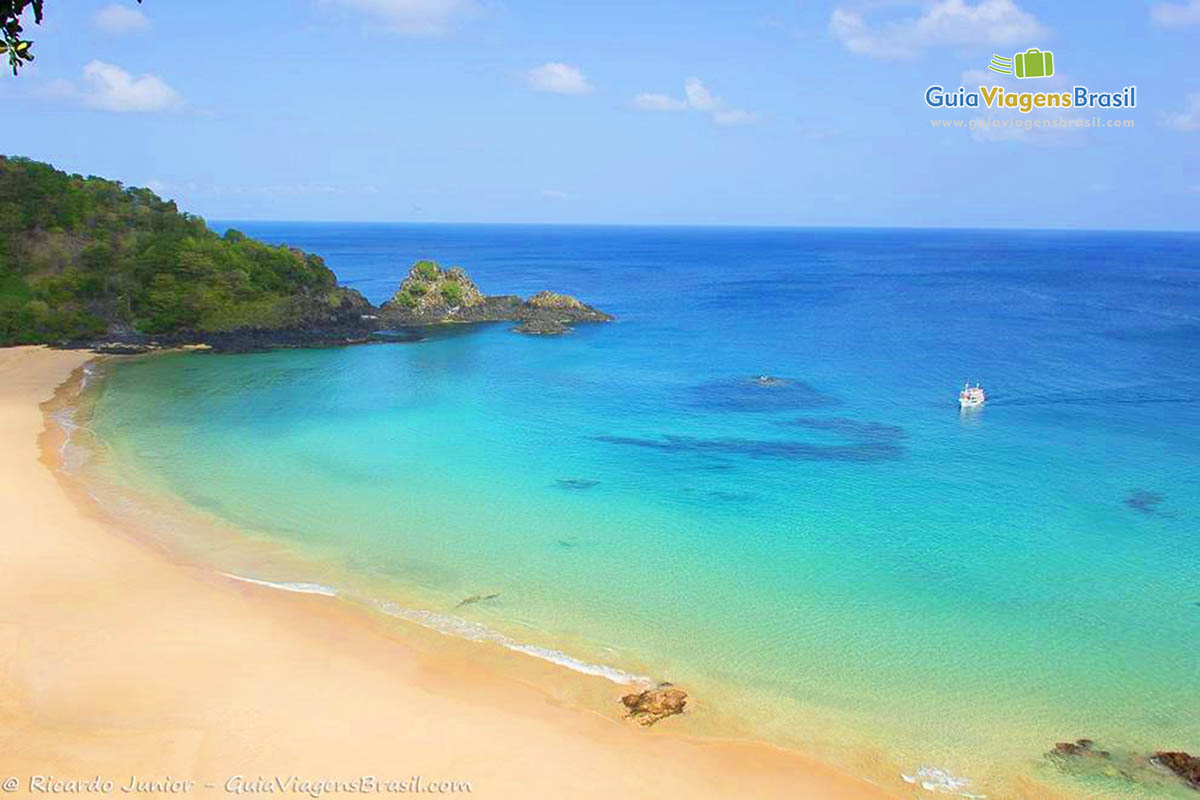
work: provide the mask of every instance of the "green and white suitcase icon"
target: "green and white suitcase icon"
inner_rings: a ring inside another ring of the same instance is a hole
[[[1041,51],[1036,48],[1032,48],[1023,53],[1017,53],[1014,57],[1016,78],[1034,78],[1049,77],[1054,74],[1054,66],[1053,53],[1049,51]]]

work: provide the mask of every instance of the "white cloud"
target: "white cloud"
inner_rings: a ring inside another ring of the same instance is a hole
[[[544,189],[541,193],[544,198],[555,200],[566,200],[569,196],[566,192],[555,189]]]
[[[149,74],[136,77],[114,65],[95,60],[84,66],[83,75],[85,86],[80,97],[86,105],[99,109],[118,112],[144,112],[164,110],[180,105],[182,100],[178,93],[159,77]]]
[[[685,82],[683,99],[655,93],[641,93],[634,98],[633,107],[638,110],[649,111],[670,112],[692,110],[708,113],[716,124],[727,126],[735,126],[751,124],[758,121],[758,115],[744,110],[729,108],[723,99],[713,94],[698,77],[690,77]]]
[[[1046,31],[1032,15],[1018,7],[1012,0],[981,0],[973,4],[965,0],[937,0],[920,16],[871,26],[860,12],[836,7],[831,16],[829,27],[834,36],[851,52],[887,59],[909,58],[930,47],[945,46],[1026,44],[1031,38],[1044,35]]]
[[[95,13],[92,18],[94,25],[102,31],[111,34],[118,35],[142,31],[150,28],[150,23],[147,17],[137,9],[116,3],[111,3]]]
[[[1166,127],[1179,132],[1194,132],[1200,130],[1200,94],[1193,94],[1188,97],[1187,107],[1182,111],[1170,112],[1164,115],[1162,121]]]
[[[325,0],[325,2],[341,6],[367,15],[393,33],[412,36],[436,36],[445,34],[457,19],[474,14],[479,8],[473,0]]]
[[[641,93],[634,98],[633,106],[639,110],[650,111],[669,112],[686,111],[689,107],[687,101],[656,93]]]
[[[1151,18],[1157,24],[1164,27],[1173,28],[1200,25],[1200,0],[1190,0],[1184,3],[1159,3],[1151,8]]]
[[[702,111],[715,111],[721,108],[724,104],[722,100],[711,93],[699,78],[692,77],[685,80],[685,93],[688,104],[691,108]]]
[[[532,88],[538,91],[561,94],[577,95],[589,93],[594,89],[578,68],[561,62],[548,62],[527,72],[527,81]]]

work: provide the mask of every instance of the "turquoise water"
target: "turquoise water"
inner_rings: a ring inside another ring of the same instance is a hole
[[[1128,766],[1132,776],[1063,773],[1042,755],[1057,741],[1089,736],[1117,753],[1200,748],[1200,584],[1200,378],[1200,237],[1160,234],[304,225],[257,224],[246,232],[320,252],[343,280],[382,301],[417,257],[462,264],[489,293],[567,290],[617,315],[618,322],[555,338],[523,337],[499,325],[449,331],[416,343],[225,356],[176,354],[107,368],[91,423],[107,454],[97,471],[108,481],[146,484],[305,557],[310,564],[248,577],[318,582],[473,624],[592,665],[684,683],[698,699],[700,715],[735,718],[757,735],[803,748],[921,797],[968,793],[1016,797],[1022,776],[1069,795],[1170,798],[1182,791],[1146,766]],[[992,399],[976,413],[959,413],[955,396],[965,378],[982,382]],[[469,595],[500,597],[456,608]]]

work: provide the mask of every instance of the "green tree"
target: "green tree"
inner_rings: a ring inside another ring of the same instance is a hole
[[[268,330],[331,322],[331,308],[353,320],[370,307],[357,292],[339,287],[321,258],[293,248],[270,246],[233,231],[222,236],[210,230],[201,218],[184,213],[146,188],[126,188],[118,182],[66,173],[30,159],[0,157],[0,344],[47,342],[94,337],[109,327],[155,334],[194,334],[250,328]]]
[[[32,10],[35,24],[42,24],[44,0],[0,0],[0,31],[2,35],[0,42],[0,55],[6,55],[13,73],[16,76],[21,65],[35,60],[32,51],[32,41],[23,38],[24,29],[21,20],[22,14],[27,10]]]

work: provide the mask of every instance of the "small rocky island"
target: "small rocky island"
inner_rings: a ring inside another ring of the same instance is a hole
[[[439,324],[508,321],[519,322],[514,331],[531,334],[561,334],[567,332],[574,323],[611,321],[612,317],[568,295],[543,290],[526,300],[514,295],[484,295],[461,267],[443,268],[434,261],[423,260],[414,264],[394,295],[380,307],[378,317],[388,327],[426,326]]]

